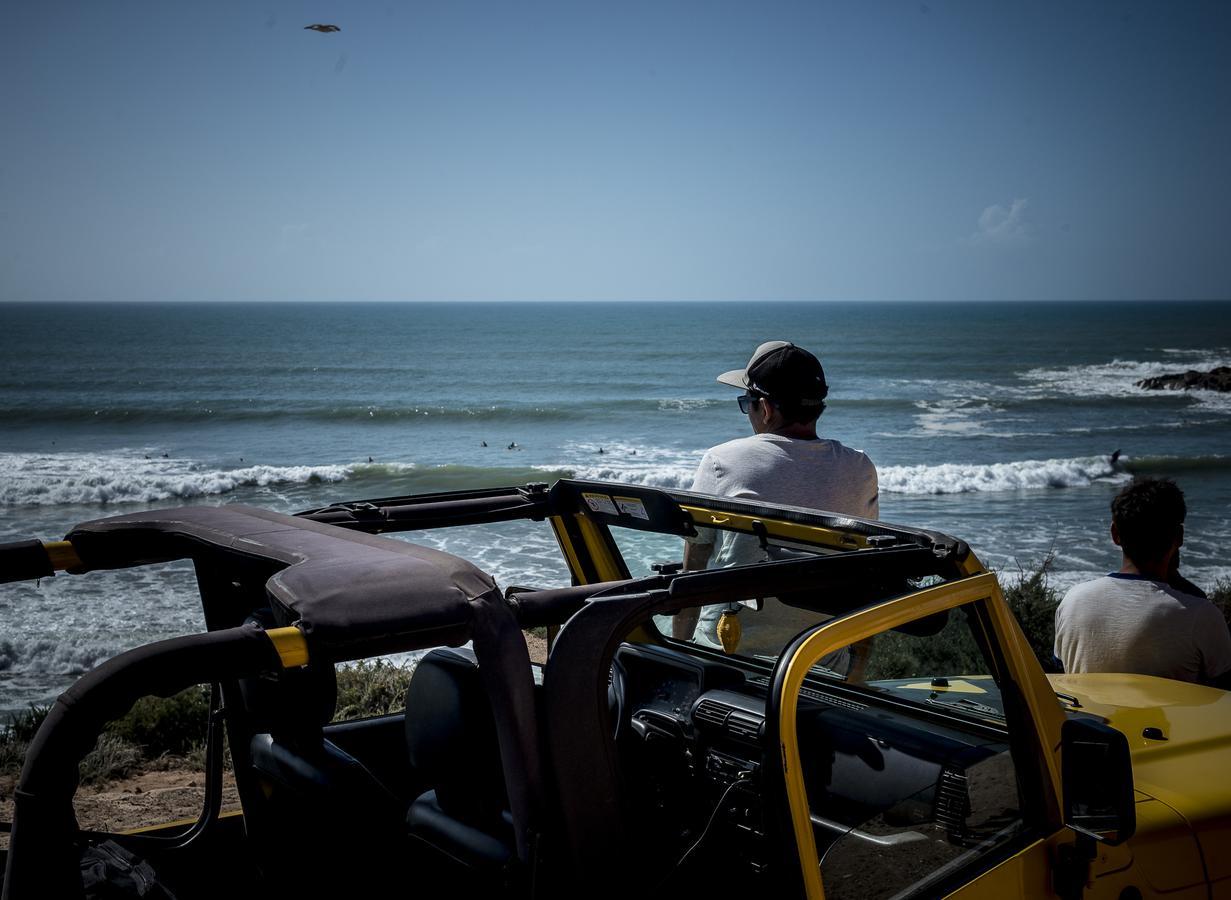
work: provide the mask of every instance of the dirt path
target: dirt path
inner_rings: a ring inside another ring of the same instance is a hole
[[[201,812],[204,802],[204,781],[201,773],[185,768],[137,773],[127,778],[79,787],[74,802],[78,823],[83,829],[116,832],[185,819],[195,819]],[[13,815],[13,792],[16,779],[10,776],[0,777],[0,821],[11,822]],[[223,811],[240,808],[233,777],[225,773],[223,785]],[[8,833],[0,834],[0,847],[8,847]]]

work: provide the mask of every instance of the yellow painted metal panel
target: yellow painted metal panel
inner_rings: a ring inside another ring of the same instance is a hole
[[[609,581],[618,580],[623,577],[620,567],[613,556],[597,525],[588,517],[583,514],[577,514],[576,519],[588,553],[593,562],[600,581]]]
[[[1104,718],[1126,736],[1131,751],[1135,785],[1139,792],[1161,801],[1181,815],[1193,829],[1201,845],[1210,881],[1231,880],[1231,778],[1227,774],[1231,751],[1231,693],[1210,687],[1156,677],[1127,674],[1098,673],[1052,676],[1054,689],[1077,697],[1085,711]],[[1157,729],[1162,739],[1145,737],[1146,728]]]
[[[564,554],[571,573],[579,584],[586,584],[588,581],[581,565],[572,541],[561,517],[553,516],[549,520],[559,546]]]

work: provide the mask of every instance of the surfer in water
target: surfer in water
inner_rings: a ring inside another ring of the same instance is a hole
[[[1118,470],[1120,467],[1118,462],[1121,455],[1121,449],[1115,449],[1110,456],[1110,465],[1113,470]]]

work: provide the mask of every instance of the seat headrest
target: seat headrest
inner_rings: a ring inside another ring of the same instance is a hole
[[[407,691],[405,726],[410,762],[420,776],[435,789],[441,808],[452,815],[464,817],[498,816],[508,807],[497,733],[489,698],[474,653],[463,649],[444,648],[431,651],[419,661]]]

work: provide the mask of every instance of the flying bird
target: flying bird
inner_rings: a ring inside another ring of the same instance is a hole
[[[332,24],[320,24],[318,23],[305,26],[304,30],[314,30],[323,33],[340,32],[340,27]]]

